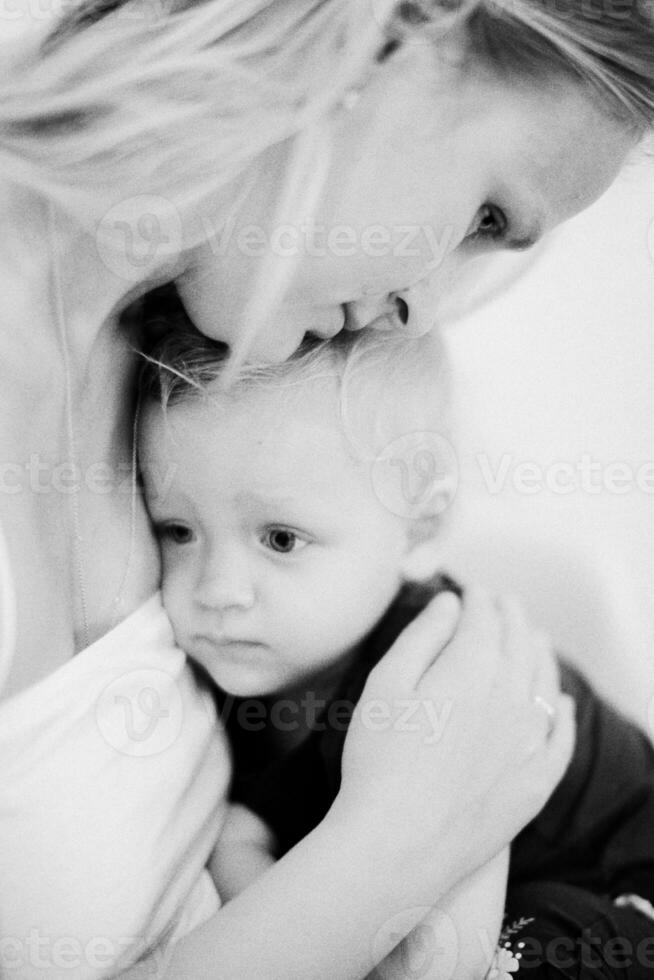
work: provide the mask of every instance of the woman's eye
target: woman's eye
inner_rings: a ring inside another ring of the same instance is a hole
[[[158,529],[159,537],[163,540],[167,540],[178,545],[184,545],[190,543],[193,539],[193,532],[191,528],[184,524],[180,523],[168,523],[170,524],[160,525]]]
[[[478,211],[471,228],[466,236],[466,240],[491,241],[500,241],[505,237],[508,226],[508,221],[506,216],[500,208],[492,204],[484,204]]]
[[[286,554],[302,549],[308,542],[301,538],[294,532],[285,528],[270,528],[265,533],[263,537],[263,543],[269,548],[277,553]]]

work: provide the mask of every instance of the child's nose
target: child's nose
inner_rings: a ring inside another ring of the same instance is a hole
[[[255,603],[255,591],[250,567],[246,557],[232,550],[213,557],[206,565],[196,587],[195,600],[206,609],[221,611],[231,608],[250,609]]]

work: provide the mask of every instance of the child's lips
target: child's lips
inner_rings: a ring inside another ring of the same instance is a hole
[[[194,641],[202,647],[209,647],[212,652],[219,652],[223,653],[230,652],[243,654],[249,650],[260,649],[264,649],[266,645],[260,641],[254,639],[221,635],[200,634],[194,637]]]

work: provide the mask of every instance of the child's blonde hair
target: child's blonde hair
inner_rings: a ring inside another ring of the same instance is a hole
[[[425,431],[443,435],[449,430],[450,382],[448,366],[442,341],[436,333],[417,338],[402,336],[396,332],[366,329],[357,332],[343,331],[329,341],[307,336],[297,351],[288,360],[278,363],[242,363],[234,371],[228,347],[199,333],[182,313],[157,326],[166,330],[144,355],[140,392],[142,401],[154,399],[164,409],[196,398],[224,398],[226,406],[253,391],[271,389],[284,392],[291,402],[295,392],[323,383],[335,388],[337,414],[351,449],[360,460],[371,462],[394,440],[413,433]]]
[[[140,388],[140,412],[153,402],[166,414],[168,408],[195,399],[209,399],[218,412],[229,412],[235,402],[265,389],[283,393],[283,410],[293,417],[304,410],[303,396],[320,386],[327,396],[326,409],[341,430],[349,456],[368,471],[373,489],[393,512],[410,520],[409,531],[415,538],[433,537],[442,526],[442,516],[456,492],[457,462],[451,439],[449,366],[439,334],[435,333],[416,338],[399,336],[397,332],[366,329],[356,332],[343,331],[330,341],[308,336],[292,357],[280,363],[242,363],[234,370],[228,347],[199,333],[183,314],[158,324],[165,332],[144,357]]]

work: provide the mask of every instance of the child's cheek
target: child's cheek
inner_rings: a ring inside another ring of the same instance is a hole
[[[180,636],[186,634],[189,626],[189,604],[192,600],[192,593],[190,589],[184,589],[179,575],[164,570],[162,589],[162,595],[163,603],[179,642]]]

